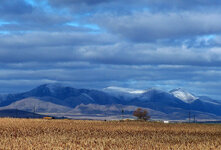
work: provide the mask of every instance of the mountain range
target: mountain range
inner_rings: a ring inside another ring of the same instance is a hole
[[[101,90],[87,89],[79,89],[61,85],[62,84],[43,84],[29,91],[15,94],[8,94],[0,95],[0,110],[15,110],[26,111],[43,115],[52,115],[58,117],[66,117],[80,119],[118,119],[122,117],[127,118],[131,118],[134,110],[139,107],[144,108],[148,110],[152,119],[184,120],[188,119],[190,114],[191,118],[210,120],[216,120],[221,119],[221,101],[211,99],[211,98],[203,96],[197,96],[182,89],[174,89],[168,92],[153,88],[146,90],[135,90],[127,88],[115,87],[108,87]],[[125,112],[122,114],[122,109]]]

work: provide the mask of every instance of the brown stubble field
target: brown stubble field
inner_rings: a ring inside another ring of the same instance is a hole
[[[18,119],[2,118],[0,121],[0,149],[19,149],[23,150],[30,149],[37,149],[41,150],[46,149],[88,149],[86,150],[93,149],[100,150],[104,149],[108,150],[123,149],[127,150],[134,149],[132,150],[147,149],[161,149],[165,150],[170,149],[190,149],[194,150],[198,149],[202,150],[213,149],[221,149],[221,125],[191,124],[174,124],[152,123],[148,122],[126,121],[122,122],[116,121],[94,121],[72,120],[54,120],[32,119]]]

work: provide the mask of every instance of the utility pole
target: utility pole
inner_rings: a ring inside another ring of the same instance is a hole
[[[122,121],[124,117],[124,111],[123,108],[121,112],[122,114]]]
[[[36,106],[34,104],[33,113],[33,118],[35,118]]]
[[[104,114],[105,120],[103,121],[107,121],[107,112],[105,110]]]
[[[190,117],[191,113],[189,111],[189,124],[190,122]]]
[[[16,118],[18,118],[18,110],[16,106]]]
[[[196,123],[195,114],[194,116],[194,123]]]

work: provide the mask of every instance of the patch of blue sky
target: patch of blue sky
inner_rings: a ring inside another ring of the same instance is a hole
[[[0,26],[7,24],[11,24],[9,22],[5,21],[0,21]]]
[[[216,35],[212,34],[208,35],[205,35],[198,37],[199,41],[204,41],[208,42],[214,40],[216,37]]]
[[[151,12],[151,9],[147,7],[138,7],[134,8],[131,8],[130,11],[131,13],[142,12]]]
[[[35,0],[25,0],[27,3],[33,6],[37,6],[37,2],[36,4]]]
[[[98,25],[94,24],[81,24],[77,22],[69,22],[64,25],[66,25],[75,27],[79,27],[86,28],[91,30],[93,30],[89,32],[91,33],[100,33],[102,31],[100,27]]]
[[[10,34],[10,32],[8,31],[0,31],[0,36],[2,34],[3,35]]]
[[[27,3],[35,7],[38,7],[44,10],[44,11],[49,13],[54,12],[52,8],[48,3],[46,0],[40,0],[42,1],[38,0],[37,1],[35,0],[25,0]]]
[[[0,26],[11,24],[18,24],[18,23],[14,21],[9,21],[11,22],[8,21],[0,20]]]
[[[90,33],[95,34],[105,32],[105,30],[101,29],[98,25],[94,24],[85,24],[84,27],[92,30],[88,33]]]
[[[100,30],[100,27],[98,25],[94,24],[86,24],[82,26],[84,27],[95,30]]]
[[[206,35],[205,38],[209,40],[216,38],[216,35]]]
[[[81,25],[79,23],[75,22],[68,22],[64,24],[66,25],[76,27],[80,27]]]
[[[53,8],[49,5],[47,1],[41,1],[43,2],[39,3],[42,8],[44,8],[44,11],[50,13],[54,13],[54,12]]]

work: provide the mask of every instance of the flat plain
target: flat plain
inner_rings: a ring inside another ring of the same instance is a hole
[[[20,150],[33,149],[41,150],[48,149],[68,149],[85,149],[108,150],[123,149],[127,150],[152,149],[161,149],[165,150],[170,149],[184,149],[193,150],[221,149],[221,125],[217,124],[197,124],[175,123],[167,124],[150,122],[128,121],[97,121],[75,120],[55,120],[33,119],[23,119],[1,118],[0,121],[0,149],[22,149]]]

